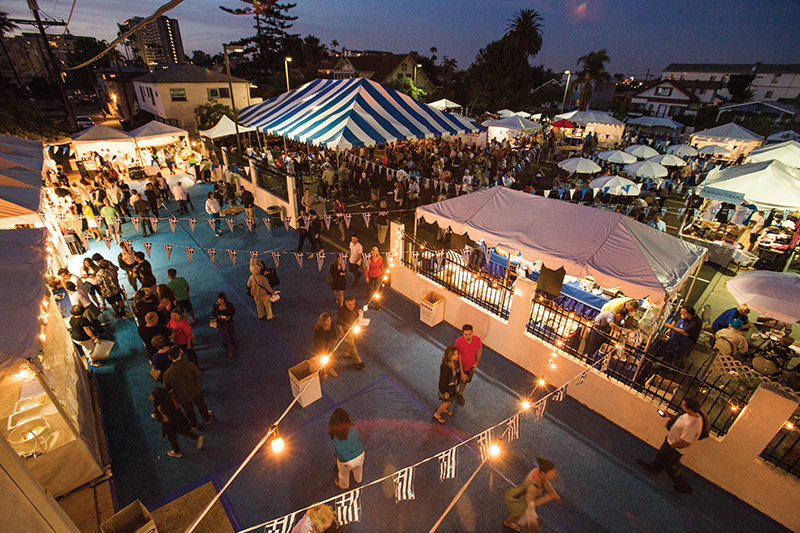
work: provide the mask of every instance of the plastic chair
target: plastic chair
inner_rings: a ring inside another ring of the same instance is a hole
[[[702,341],[713,348],[714,343],[712,340],[715,334],[711,328],[711,308],[710,304],[706,304],[702,309],[699,315],[703,324],[703,328],[700,335],[702,339],[697,339]],[[703,337],[704,334],[707,337]]]

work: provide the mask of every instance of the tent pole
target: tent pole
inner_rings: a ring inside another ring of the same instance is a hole
[[[702,265],[702,263],[698,262],[698,266],[695,268],[695,272],[691,283],[688,291],[686,295],[686,300],[688,300],[690,296],[694,286],[699,274],[699,271]]]

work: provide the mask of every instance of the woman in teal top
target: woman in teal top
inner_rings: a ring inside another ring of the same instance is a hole
[[[336,486],[342,490],[348,490],[351,470],[356,483],[361,483],[362,479],[364,458],[364,449],[358,437],[355,425],[350,419],[348,413],[343,409],[337,408],[330,417],[328,437],[333,441],[339,476],[335,480]]]

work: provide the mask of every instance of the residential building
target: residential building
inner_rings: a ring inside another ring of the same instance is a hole
[[[745,118],[754,115],[762,115],[775,119],[774,127],[787,126],[793,122],[800,120],[800,109],[796,106],[773,101],[752,101],[744,103],[736,103],[720,106],[717,119],[724,113],[731,113],[733,120]]]
[[[611,82],[605,83],[594,83],[592,94],[589,104],[586,109],[589,110],[606,111],[610,109],[613,101],[616,83]],[[571,75],[570,88],[567,94],[565,105],[565,109],[573,109],[579,106],[580,95],[584,84],[581,82],[575,82],[575,75]],[[565,85],[567,81],[567,75],[563,73],[561,82]]]
[[[712,81],[721,81],[726,84],[733,74],[754,74],[755,78],[749,88],[753,93],[753,101],[787,99],[792,99],[800,96],[800,64],[767,64],[763,63],[747,64],[687,64],[673,63],[666,67],[662,73],[661,79]]]
[[[4,43],[8,58],[3,53],[0,65],[1,75],[24,85],[37,76],[48,77],[47,53],[41,33],[25,32],[20,35],[5,38]],[[70,34],[58,34],[56,35],[48,35],[48,40],[57,60],[63,64],[67,62],[68,54],[74,50],[74,44],[77,37]]]
[[[127,66],[120,65],[119,69],[114,67],[97,69],[93,71],[96,81],[97,93],[100,105],[104,104],[111,115],[117,116],[124,120],[130,119],[135,113],[137,109],[137,100],[132,80],[146,74],[146,71]]]
[[[394,54],[386,52],[369,51],[363,52],[346,51],[339,60],[331,72],[331,77],[335,79],[343,79],[361,77],[369,79],[385,85],[395,81],[401,81],[407,78],[414,80],[416,86],[430,93],[436,89],[422,68],[417,67],[417,52],[411,52],[407,54]]]
[[[163,15],[140,28],[129,39],[134,53],[152,70],[152,66],[159,64],[181,64],[187,62],[183,47],[178,20]],[[141,17],[134,17],[125,21],[125,27],[130,28],[145,20]]]
[[[251,96],[250,90],[257,87],[246,80],[232,76],[233,97],[232,101],[228,83],[228,78],[225,74],[190,64],[181,64],[168,66],[134,79],[133,85],[139,108],[154,115],[158,120],[193,132],[197,131],[194,112],[196,106],[213,101],[239,109],[261,102],[261,98]]]
[[[632,96],[628,112],[629,116],[640,116],[645,115],[657,117],[673,117],[685,115],[695,115],[702,101],[681,82],[667,79],[662,81],[658,80],[642,88]]]

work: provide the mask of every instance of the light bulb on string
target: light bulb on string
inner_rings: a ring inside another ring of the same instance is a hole
[[[363,309],[364,312],[367,312],[369,307],[367,303],[366,305],[364,305],[362,309]]]
[[[356,324],[353,328],[353,333],[358,333],[360,331],[360,327],[357,325]]]
[[[271,426],[272,434],[272,438],[270,444],[271,449],[276,453],[282,451],[285,445],[284,440],[280,437],[278,429],[276,425]]]
[[[555,369],[556,368],[556,364],[552,361],[554,360],[550,360],[550,367],[551,369]]]
[[[490,448],[490,452],[492,456],[496,456],[499,455],[500,451],[500,449],[498,445],[497,444],[493,444]]]
[[[545,380],[542,378],[541,377],[538,381],[538,385],[541,386],[545,386],[546,384]]]
[[[322,365],[326,365],[329,362],[330,358],[328,355],[322,355],[320,358]]]
[[[786,428],[790,430],[792,430],[794,427],[793,423],[789,422],[786,423]]]
[[[522,405],[523,409],[527,409],[530,407],[530,403],[528,400],[524,400],[522,403]]]
[[[374,292],[374,297],[375,299],[379,299],[380,297],[380,293],[376,292],[375,294]]]

